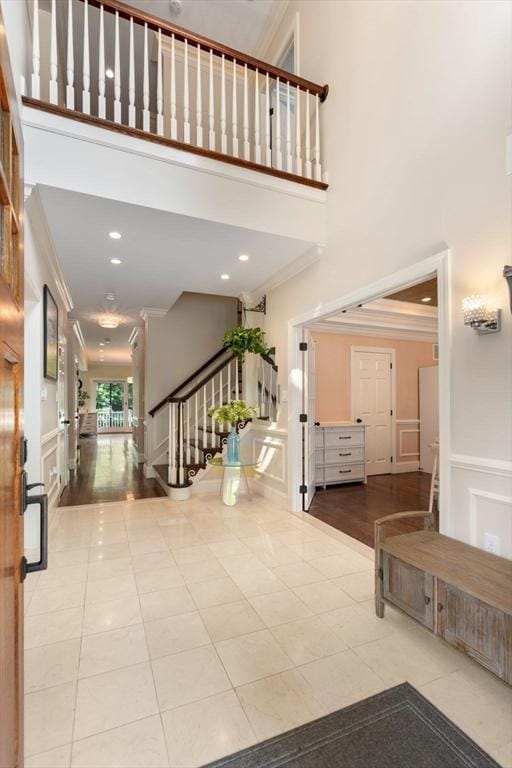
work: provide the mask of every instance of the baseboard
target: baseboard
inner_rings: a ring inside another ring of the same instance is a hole
[[[287,508],[288,502],[288,498],[287,493],[274,488],[271,486],[265,483],[260,479],[254,479],[250,481],[253,490],[277,504],[281,505],[284,503]]]
[[[401,462],[393,464],[392,470],[392,474],[404,473],[411,472],[419,471],[419,461],[411,461],[409,462]]]

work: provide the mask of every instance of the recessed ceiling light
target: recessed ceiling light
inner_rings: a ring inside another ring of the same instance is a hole
[[[108,301],[114,301],[115,299],[115,294],[113,293],[106,293],[105,295],[105,299]]]
[[[118,265],[122,263],[122,260],[119,258],[115,257],[110,259],[110,263],[116,265]]]
[[[104,342],[101,342],[100,341],[99,346],[102,347],[104,346]]]
[[[111,79],[114,77],[114,71],[111,69],[113,68],[107,68],[105,71],[106,78],[107,77]]]
[[[107,328],[117,328],[119,325],[119,320],[111,315],[105,315],[99,319],[98,323],[100,327]]]
[[[109,237],[112,239],[117,240],[121,239],[122,236],[121,233],[120,233],[116,231],[113,231],[109,232]]]
[[[225,273],[224,274],[220,274],[222,275],[220,276],[222,280],[228,280],[230,279],[230,275]]]
[[[428,296],[423,298],[420,300],[424,303],[427,303],[431,301],[432,299],[432,298]]]
[[[240,254],[238,258],[239,260],[245,262],[249,260],[249,256],[246,254]]]

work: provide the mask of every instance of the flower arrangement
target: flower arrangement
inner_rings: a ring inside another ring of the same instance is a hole
[[[246,422],[252,418],[256,413],[256,407],[248,406],[244,400],[234,400],[219,407],[211,407],[208,412],[211,418],[219,423],[231,422],[232,428],[239,422]]]

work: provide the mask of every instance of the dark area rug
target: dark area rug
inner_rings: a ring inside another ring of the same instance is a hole
[[[209,764],[208,768],[309,768],[499,768],[498,764],[410,685],[405,683],[281,735]]]

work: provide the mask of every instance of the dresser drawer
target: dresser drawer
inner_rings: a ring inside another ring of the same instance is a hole
[[[364,430],[359,428],[333,429],[325,429],[325,444],[326,448],[332,447],[353,445],[364,446]]]
[[[352,464],[356,462],[364,462],[364,448],[351,445],[345,446],[340,445],[335,448],[329,448],[325,450],[325,465],[340,464]],[[322,453],[317,451],[317,461],[319,464],[319,453]]]
[[[358,463],[358,464],[335,466],[325,466],[325,482],[342,482],[354,480],[355,481],[364,479],[365,470],[364,463]]]
[[[318,429],[318,427],[315,431],[315,444],[317,449],[319,448],[323,448],[324,442],[324,430],[322,429]]]

